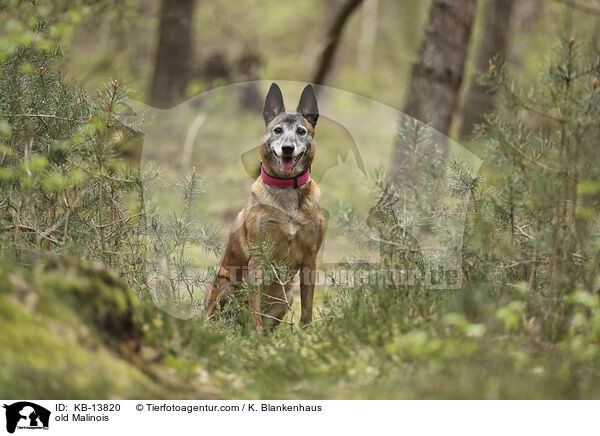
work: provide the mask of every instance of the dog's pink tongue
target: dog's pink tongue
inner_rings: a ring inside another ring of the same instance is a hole
[[[280,162],[280,166],[281,172],[285,175],[286,175],[290,174],[293,168],[294,162],[293,158],[291,157],[282,157],[281,161]]]

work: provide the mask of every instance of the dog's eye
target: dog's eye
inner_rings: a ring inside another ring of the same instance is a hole
[[[296,133],[300,136],[304,136],[307,132],[307,130],[301,127],[299,127],[296,131]]]
[[[283,131],[284,130],[280,127],[275,127],[273,130],[274,133],[278,135],[282,133]]]

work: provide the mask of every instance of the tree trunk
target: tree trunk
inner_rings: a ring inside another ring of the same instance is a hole
[[[182,101],[185,96],[185,89],[187,85],[192,56],[192,23],[195,0],[162,0],[161,2],[158,46],[156,52],[154,71],[150,91],[150,104],[160,108],[171,107]]]
[[[431,123],[432,127],[444,134],[448,134],[453,114],[456,108],[473,23],[476,0],[433,0],[430,10],[426,33],[418,55],[412,67],[410,83],[403,111],[420,121]],[[391,181],[399,181],[402,164],[408,158],[402,146],[395,144],[390,171]],[[437,144],[443,149],[447,144]]]
[[[242,92],[240,104],[245,109],[252,111],[259,111],[262,109],[264,98],[256,80],[260,79],[260,70],[262,62],[260,56],[249,47],[247,47],[242,55],[237,61],[239,73],[238,77],[242,84]]]
[[[369,75],[371,71],[373,59],[373,51],[375,47],[377,34],[378,16],[378,6],[379,0],[365,0],[362,7],[362,18],[361,29],[358,47],[357,60],[357,68],[360,74],[364,77]]]
[[[484,25],[476,61],[476,72],[485,71],[489,66],[489,60],[497,55],[505,55],[509,32],[509,23],[514,3],[514,0],[485,0]],[[484,113],[488,113],[492,110],[494,103],[494,95],[484,87],[474,78],[469,88],[463,110],[463,117],[459,133],[459,137],[463,139],[468,137],[471,133],[474,125],[480,121]]]
[[[328,30],[325,39],[325,45],[317,63],[317,67],[311,83],[318,84],[322,84],[332,64],[339,42],[343,29],[348,19],[360,4],[363,0],[347,0],[339,11]]]
[[[458,94],[462,80],[474,16],[476,0],[433,0],[429,16],[429,20],[424,41],[421,46],[420,51],[412,69],[410,85],[403,111],[422,121],[431,122],[434,128],[444,134],[448,133],[452,117],[456,107]]]

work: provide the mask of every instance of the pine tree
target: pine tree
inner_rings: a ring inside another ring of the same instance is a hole
[[[563,328],[558,321],[567,309],[565,294],[581,288],[591,292],[599,292],[600,236],[599,218],[600,196],[600,157],[598,147],[600,119],[600,56],[585,54],[581,45],[571,38],[561,40],[552,55],[549,67],[530,90],[523,90],[500,63],[492,59],[485,81],[499,95],[499,109],[494,113],[485,115],[483,123],[478,126],[479,136],[488,146],[487,160],[490,164],[490,184],[495,191],[480,204],[488,213],[479,220],[482,229],[493,227],[494,231],[481,239],[487,241],[486,254],[478,257],[486,260],[497,280],[505,282],[518,281],[527,283],[531,298],[547,302],[541,316],[549,321],[548,332],[555,337]]]
[[[39,16],[33,21],[26,15],[40,12],[35,4],[20,5],[24,10],[11,8],[11,25],[20,27],[19,35],[2,55],[0,82],[0,231],[0,249],[17,263],[34,264],[48,256],[67,255],[95,259],[114,269],[139,292],[149,289],[160,274],[169,281],[170,301],[198,306],[203,296],[196,291],[212,282],[212,275],[200,269],[185,250],[191,243],[213,252],[220,250],[221,243],[217,229],[210,225],[201,225],[197,216],[197,200],[204,191],[205,182],[193,172],[178,183],[176,189],[180,196],[182,212],[164,218],[159,215],[149,188],[161,177],[159,168],[141,168],[123,159],[119,151],[123,143],[139,137],[141,126],[132,124],[127,99],[128,89],[120,80],[112,79],[92,98],[54,69],[54,60],[62,56],[61,48],[51,37],[53,29],[45,18]]]
[[[215,269],[202,269],[195,258],[185,250],[191,244],[202,247],[206,251],[211,252],[218,256],[222,248],[222,241],[219,229],[212,225],[201,225],[198,214],[199,199],[205,191],[206,181],[197,176],[195,166],[191,173],[175,185],[179,198],[178,207],[181,211],[173,210],[169,216],[160,215],[155,206],[155,199],[148,198],[147,211],[149,218],[147,230],[147,244],[148,248],[147,269],[151,291],[160,304],[171,311],[176,310],[182,317],[201,312],[205,291],[215,280]]]
[[[351,236],[366,245],[379,250],[381,264],[377,268],[390,271],[397,276],[386,281],[398,289],[423,289],[455,287],[461,283],[461,257],[460,250],[467,209],[480,185],[481,180],[465,162],[454,158],[447,162],[443,150],[438,145],[442,140],[432,127],[406,115],[400,119],[394,150],[401,150],[406,159],[392,166],[394,171],[389,178],[382,171],[375,175],[374,195],[376,204],[370,209],[366,224],[358,219],[350,208],[341,208],[338,221],[342,228]]]
[[[136,127],[124,122],[124,114],[129,110],[125,103],[127,88],[115,78],[92,99],[81,88],[65,79],[54,67],[55,60],[62,56],[62,50],[53,36],[55,33],[34,2],[10,6],[1,16],[7,25],[18,28],[3,47],[0,82],[0,228],[0,246],[15,262],[29,264],[51,254],[94,258],[116,268],[132,282],[142,280],[139,260],[144,250],[140,243],[140,217],[144,215],[143,208],[129,206],[129,195],[143,196],[142,181],[146,175],[119,159],[118,148],[121,143],[138,135]]]

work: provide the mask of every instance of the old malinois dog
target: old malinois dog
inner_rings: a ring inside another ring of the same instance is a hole
[[[310,83],[304,88],[296,112],[286,112],[280,88],[273,82],[266,97],[263,112],[266,129],[260,148],[261,164],[260,175],[253,184],[248,201],[235,220],[214,284],[209,292],[206,304],[207,318],[212,318],[218,307],[222,307],[247,278],[263,275],[256,270],[265,268],[258,259],[253,248],[258,242],[268,240],[272,245],[272,257],[274,263],[286,265],[287,274],[285,282],[278,278],[261,283],[249,293],[248,304],[255,326],[273,328],[279,324],[291,306],[293,296],[290,280],[300,271],[301,307],[301,322],[304,327],[312,322],[312,309],[317,255],[323,239],[325,224],[325,219],[320,206],[320,190],[315,181],[310,179],[310,169],[316,152],[315,129],[319,115],[316,96]]]

